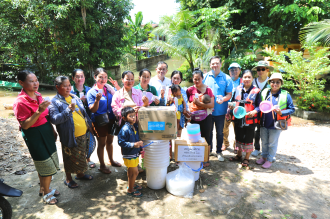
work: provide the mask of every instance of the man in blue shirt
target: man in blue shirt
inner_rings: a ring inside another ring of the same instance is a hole
[[[241,67],[237,62],[236,64],[235,62],[231,64],[228,69],[230,74],[231,79],[233,83],[233,88],[232,93],[234,93],[236,88],[242,83],[241,80],[240,76],[239,78],[241,71]],[[229,127],[231,123],[234,125],[234,123],[232,123],[231,116],[227,113],[224,124],[223,133],[223,143],[222,150],[225,150],[230,146],[228,138],[229,134]],[[234,150],[235,148],[235,142],[234,144]]]
[[[223,132],[224,123],[225,119],[225,115],[227,112],[228,105],[228,101],[231,99],[232,95],[233,86],[231,78],[220,70],[221,68],[221,57],[215,56],[210,59],[210,67],[212,70],[206,74],[204,78],[203,83],[209,87],[210,87],[217,100],[214,106],[214,111],[212,114],[212,127],[215,123],[217,142],[217,148],[216,152],[219,161],[224,161],[224,158],[222,154]],[[213,138],[213,132],[210,133],[211,143],[211,152],[214,144],[212,142]],[[217,97],[222,96],[222,99]]]

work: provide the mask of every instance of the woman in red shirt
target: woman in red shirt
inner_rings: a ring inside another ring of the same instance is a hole
[[[55,143],[56,139],[54,133],[52,125],[47,121],[46,116],[48,115],[48,111],[47,107],[50,105],[50,101],[43,100],[41,94],[37,92],[39,87],[39,83],[35,74],[27,70],[19,71],[17,78],[18,78],[18,82],[23,88],[21,92],[16,99],[13,106],[14,113],[19,123],[23,138],[25,141],[35,165],[40,181],[40,190],[39,195],[43,197],[44,201],[48,204],[57,204],[57,199],[53,196],[58,196],[60,193],[55,189],[51,190],[50,187],[51,178],[59,169],[59,162]]]
[[[200,125],[201,135],[201,137],[204,137],[207,142],[209,146],[209,151],[211,147],[211,143],[210,134],[212,130],[213,126],[212,125],[212,110],[214,107],[214,96],[212,91],[207,85],[203,84],[203,72],[197,68],[197,69],[194,70],[193,75],[193,81],[194,85],[190,87],[186,91],[189,103],[193,103],[197,105],[198,106],[203,107],[207,109],[206,111],[207,115],[206,118],[201,121],[195,121],[193,117],[192,118],[191,123],[195,123]],[[195,98],[195,97],[196,92],[198,96],[200,96],[206,94],[210,96],[211,98],[211,102],[206,104],[205,104],[198,99],[200,98]],[[207,167],[210,165],[208,160],[208,162],[204,163],[204,166]]]

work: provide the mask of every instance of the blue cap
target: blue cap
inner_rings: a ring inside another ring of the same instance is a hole
[[[232,68],[236,68],[237,67],[241,69],[241,67],[237,62],[236,64],[235,62],[231,64],[228,69],[229,70]]]

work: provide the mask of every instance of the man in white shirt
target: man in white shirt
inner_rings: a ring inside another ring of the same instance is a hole
[[[171,85],[171,81],[170,79],[165,77],[165,76],[168,71],[168,64],[163,61],[161,61],[157,63],[156,71],[157,75],[151,78],[149,84],[150,85],[155,87],[157,91],[159,97],[161,96],[161,92],[162,86],[169,86]]]
[[[269,87],[270,88],[268,83],[267,83],[269,78],[268,76],[270,71],[272,71],[275,69],[271,66],[268,65],[270,64],[266,61],[259,61],[257,66],[252,69],[252,71],[257,71],[258,77],[253,80],[253,85],[260,89],[261,89],[260,94],[265,88]],[[259,124],[255,127],[257,127],[257,131],[256,129],[255,134],[254,145],[255,149],[251,154],[251,155],[256,157],[257,156],[260,154],[261,154],[260,149],[260,126]]]

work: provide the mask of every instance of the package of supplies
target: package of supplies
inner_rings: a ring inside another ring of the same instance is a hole
[[[195,183],[195,179],[194,172],[187,166],[182,163],[179,164],[179,169],[176,170],[168,173],[166,176],[166,187],[167,191],[176,196],[186,197],[190,197],[193,195]]]
[[[179,162],[190,161],[194,161],[207,162],[208,160],[209,151],[207,141],[206,143],[205,138],[202,138],[204,142],[200,142],[192,143],[186,140],[182,139],[178,139],[174,140],[174,145],[175,145],[174,149],[175,153],[175,161]]]
[[[140,140],[168,140],[175,139],[177,135],[177,119],[175,109],[175,107],[161,106],[150,106],[148,107],[143,107],[139,109],[138,114],[139,134]]]

